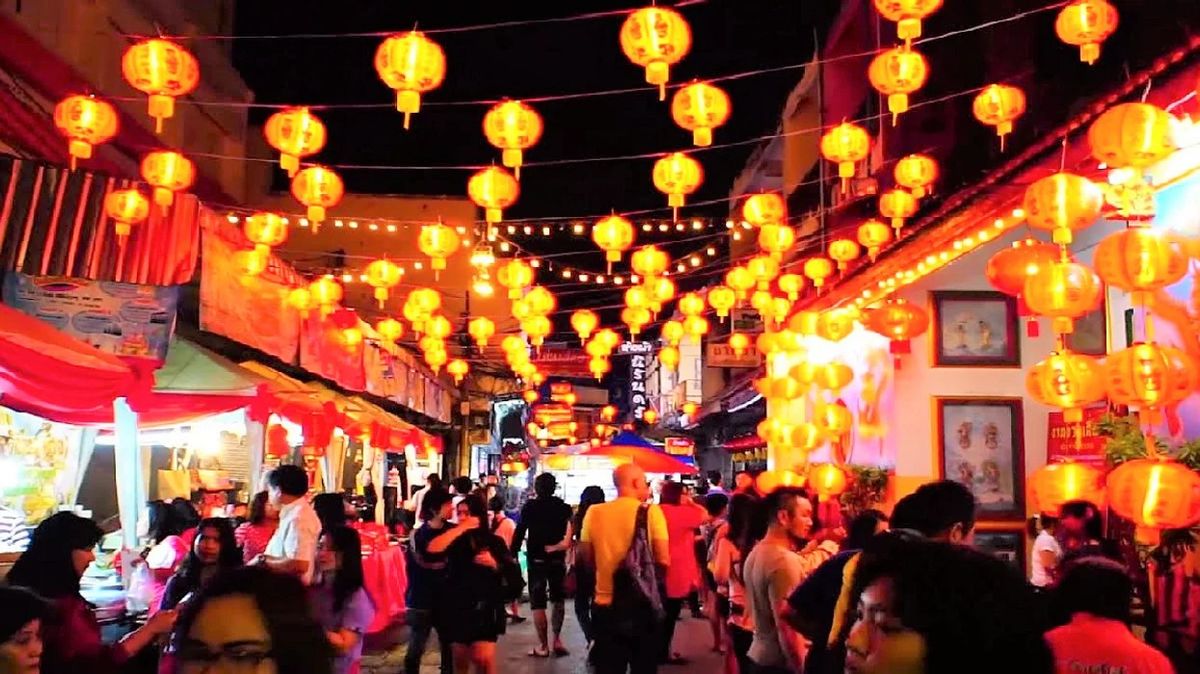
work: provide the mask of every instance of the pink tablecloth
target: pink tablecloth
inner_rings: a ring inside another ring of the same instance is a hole
[[[383,630],[395,620],[403,615],[405,608],[404,600],[407,583],[404,555],[400,545],[393,545],[385,550],[364,556],[363,564],[365,588],[375,607],[374,620],[367,629],[367,633],[375,633]]]

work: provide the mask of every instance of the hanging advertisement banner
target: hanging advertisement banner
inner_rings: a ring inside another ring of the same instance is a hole
[[[60,277],[37,277],[10,271],[4,277],[2,297],[4,304],[51,324],[58,330],[91,345],[104,352],[125,357],[144,358],[160,362],[165,360],[175,322],[178,297],[178,286],[164,287]]]
[[[351,391],[366,391],[366,382],[363,353],[366,345],[362,342],[347,344],[343,336],[345,330],[352,328],[361,328],[359,319],[349,309],[340,309],[324,318],[314,310],[304,322],[303,338],[300,347],[300,366],[309,371],[320,375]]]
[[[216,234],[206,230],[202,238],[202,249],[200,295],[200,328],[229,338],[265,352],[288,363],[294,363],[300,339],[300,318],[298,312],[283,301],[292,286],[278,275],[290,271],[274,264],[258,276],[246,276],[237,263],[237,248]]]
[[[1083,419],[1080,425],[1065,422],[1061,411],[1052,411],[1048,413],[1047,433],[1047,463],[1069,459],[1081,463],[1092,465],[1101,469],[1105,468],[1105,450],[1107,438],[1100,433],[1098,425],[1107,412],[1106,407],[1083,408]],[[1077,441],[1076,435],[1079,431],[1083,434]]]
[[[634,419],[641,419],[649,404],[646,385],[648,357],[640,352],[630,355],[630,410]]]
[[[544,345],[540,350],[536,350],[532,355],[531,360],[546,376],[592,377],[588,366],[589,356],[580,349],[563,348]]]

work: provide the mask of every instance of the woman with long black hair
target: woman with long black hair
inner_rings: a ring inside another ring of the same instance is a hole
[[[719,602],[727,607],[727,624],[730,646],[726,664],[726,674],[747,673],[753,671],[753,666],[748,656],[748,651],[754,635],[754,621],[746,606],[745,587],[742,576],[742,563],[756,543],[763,538],[767,529],[765,511],[760,499],[750,493],[738,492],[730,499],[727,518],[728,527],[724,536],[718,539],[713,561],[713,576],[723,597]]]
[[[581,629],[590,648],[593,641],[592,618],[592,606],[595,589],[595,572],[585,564],[580,564],[577,557],[573,565],[576,586],[574,610]],[[585,488],[581,493],[579,505],[573,521],[572,532],[573,543],[578,546],[583,520],[590,507],[605,502],[606,496],[602,488],[594,484]]]
[[[347,525],[324,530],[320,536],[317,557],[318,578],[311,593],[315,616],[324,629],[328,640],[337,655],[334,661],[334,674],[355,674],[359,671],[364,633],[374,617],[374,607],[365,590],[360,535]]]
[[[195,539],[189,552],[177,570],[167,583],[159,609],[175,609],[184,598],[198,590],[201,586],[211,580],[217,573],[242,566],[242,556],[238,548],[230,521],[224,518],[206,518],[199,523]]]

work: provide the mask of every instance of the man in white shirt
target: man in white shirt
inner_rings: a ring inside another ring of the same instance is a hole
[[[441,479],[439,475],[435,473],[430,473],[427,477],[425,486],[417,490],[412,496],[414,515],[414,526],[418,525],[426,519],[426,515],[423,511],[425,497],[430,491],[440,489],[441,487]]]
[[[294,575],[307,585],[312,581],[321,526],[319,518],[307,498],[308,486],[308,477],[303,469],[294,465],[281,465],[269,474],[268,481],[268,492],[271,503],[279,509],[279,522],[278,527],[267,545],[266,552],[254,561],[278,572]]]

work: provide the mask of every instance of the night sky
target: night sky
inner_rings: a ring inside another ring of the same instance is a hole
[[[329,128],[329,141],[318,161],[335,164],[470,165],[491,163],[500,155],[482,136],[481,122],[488,105],[437,105],[445,102],[524,97],[646,86],[644,92],[535,104],[545,121],[545,133],[539,144],[525,154],[528,161],[674,151],[690,147],[690,135],[671,121],[668,102],[658,102],[656,92],[644,83],[644,72],[625,59],[618,42],[621,15],[546,25],[533,25],[432,35],[447,52],[448,72],[444,85],[424,97],[423,107],[407,133],[395,108],[318,112]],[[715,133],[715,143],[743,140],[775,132],[785,98],[801,77],[801,65],[811,58],[813,26],[825,26],[837,3],[766,0],[708,0],[680,8],[693,27],[693,50],[671,74],[673,82],[793,64],[797,68],[722,83],[733,99],[732,119]],[[242,35],[408,30],[416,23],[424,30],[632,8],[636,2],[579,1],[568,3],[494,2],[293,2],[259,0],[237,3],[236,30]],[[376,77],[372,57],[381,37],[327,39],[236,40],[234,60],[260,103],[393,103],[395,95]],[[651,185],[652,158],[524,169],[520,202],[505,213],[508,218],[603,215],[609,212],[664,207],[666,198]],[[464,194],[469,170],[343,170],[348,191],[395,194]],[[691,201],[723,198],[755,145],[697,153],[706,170],[706,182]],[[681,215],[726,216],[726,205],[685,209]],[[551,253],[564,243],[521,241],[538,252]],[[260,123],[271,111],[256,109],[252,122]]]

